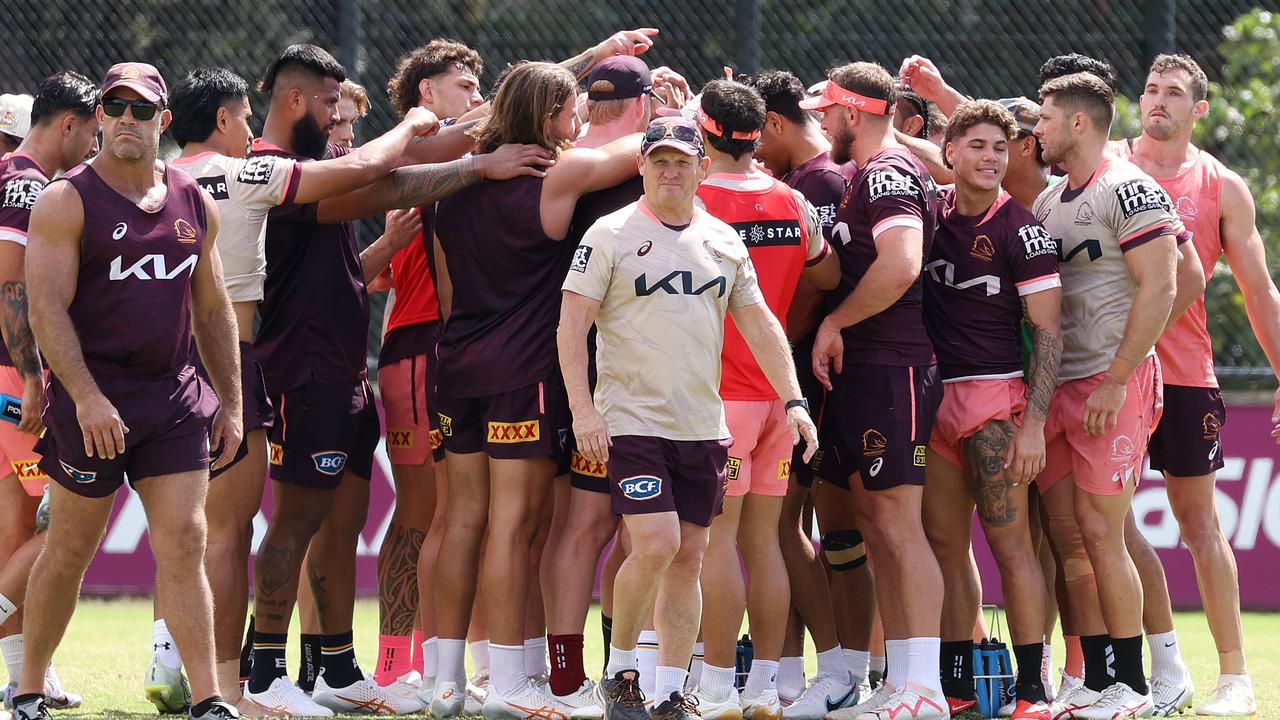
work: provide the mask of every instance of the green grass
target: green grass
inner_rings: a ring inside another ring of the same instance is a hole
[[[65,686],[85,696],[82,709],[56,713],[57,718],[115,718],[152,717],[157,713],[141,694],[141,679],[150,659],[151,602],[147,599],[84,600],[80,604],[64,642],[54,659]],[[1243,620],[1250,665],[1260,710],[1259,718],[1280,718],[1280,645],[1280,614],[1248,613]],[[1211,691],[1217,678],[1216,652],[1201,613],[1179,613],[1176,622],[1184,655],[1193,673],[1198,701]],[[357,603],[355,621],[358,658],[363,668],[372,669],[377,637],[377,603],[369,599]],[[599,667],[603,655],[597,609],[593,607],[584,638],[588,670]],[[290,672],[296,675],[297,648],[296,629],[289,651]],[[812,676],[816,663],[810,646],[806,664]],[[1054,651],[1060,667],[1063,650],[1060,644]]]

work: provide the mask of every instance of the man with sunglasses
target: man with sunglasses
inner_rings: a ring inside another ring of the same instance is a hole
[[[42,468],[51,478],[51,513],[62,520],[51,526],[46,546],[32,572],[26,618],[24,670],[14,702],[17,719],[38,720],[48,717],[43,690],[45,668],[74,611],[80,581],[109,520],[113,496],[127,478],[146,508],[157,566],[160,603],[186,659],[196,699],[189,716],[208,720],[239,717],[236,709],[221,700],[214,671],[211,598],[202,562],[206,533],[204,510],[212,445],[226,448],[218,466],[230,461],[241,441],[240,373],[234,314],[222,284],[221,264],[213,242],[218,228],[218,208],[191,177],[157,160],[160,135],[170,121],[166,83],[153,65],[127,62],[110,67],[101,88],[102,153],[45,188],[32,213],[27,262],[32,330],[52,370],[44,419],[49,428],[37,446]],[[193,338],[217,393],[195,372]]]
[[[22,399],[21,421],[16,425],[0,422],[0,467],[6,468],[0,479],[0,507],[4,508],[4,522],[0,522],[0,568],[20,579],[24,591],[28,574],[45,541],[35,515],[50,477],[38,468],[38,458],[32,447],[44,427],[41,418],[45,393],[44,370],[28,320],[24,265],[31,209],[53,174],[67,171],[98,151],[99,122],[95,114],[99,88],[78,73],[63,71],[44,79],[35,93],[20,144],[13,153],[0,158],[0,256],[0,282],[5,300],[2,304],[4,347],[0,347],[0,392]],[[26,597],[10,590],[11,597],[0,596],[0,652],[9,668],[11,682],[5,689],[5,699],[9,706],[22,669],[22,606]],[[78,707],[80,696],[64,692],[51,665],[45,681],[46,702],[50,708]]]
[[[709,165],[698,125],[686,119],[658,119],[647,128],[638,161],[646,194],[638,201],[600,219],[588,230],[573,257],[564,287],[558,343],[578,449],[590,462],[607,464],[614,512],[621,515],[632,546],[615,579],[613,632],[605,676],[600,686],[607,719],[647,719],[635,650],[642,624],[653,609],[660,642],[653,717],[680,720],[697,714],[682,693],[699,623],[701,600],[698,577],[712,519],[718,515],[725,490],[729,438],[719,386],[725,314],[730,312],[770,382],[785,400],[792,443],[804,435],[810,457],[816,448],[816,432],[800,393],[784,332],[763,300],[748,253],[734,229],[694,205],[696,190]],[[597,361],[599,374],[593,402],[587,379],[587,331],[594,322],[598,330]]]

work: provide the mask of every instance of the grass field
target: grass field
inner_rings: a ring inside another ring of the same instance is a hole
[[[83,600],[54,662],[66,686],[86,697],[80,710],[56,713],[57,718],[139,718],[155,716],[154,708],[141,696],[141,679],[150,658],[151,603],[146,599],[121,600]],[[1260,709],[1259,718],[1280,718],[1280,614],[1250,613],[1243,619],[1250,665]],[[1179,613],[1176,623],[1184,654],[1193,673],[1198,700],[1213,688],[1217,675],[1216,652],[1201,613]],[[358,659],[365,670],[372,668],[377,636],[377,602],[369,600],[357,603],[355,629]],[[597,609],[593,608],[585,636],[589,672],[599,667],[603,656]],[[297,649],[296,636],[291,639],[289,654],[290,673],[296,675]],[[809,647],[808,674],[814,673],[815,660]],[[1055,655],[1060,666],[1064,651],[1058,646]]]

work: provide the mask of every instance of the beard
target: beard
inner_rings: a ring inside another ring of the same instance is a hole
[[[291,137],[293,149],[295,153],[317,160],[323,159],[326,151],[328,142],[328,136],[311,115],[307,114],[294,123],[291,130]]]
[[[158,139],[152,146],[149,153],[147,147],[147,141],[143,139],[135,139],[131,138],[129,142],[112,142],[110,149],[111,155],[122,161],[129,162],[136,162],[156,158],[158,151]]]
[[[846,127],[841,127],[832,139],[831,158],[834,163],[844,165],[852,160],[852,146],[855,138],[852,132]]]
[[[1143,129],[1146,134],[1159,141],[1166,141],[1178,135],[1181,128],[1175,125],[1166,117],[1163,124],[1152,123],[1144,125]]]

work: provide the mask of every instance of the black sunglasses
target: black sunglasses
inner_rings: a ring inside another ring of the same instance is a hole
[[[701,135],[699,130],[688,126],[671,123],[665,123],[651,126],[646,129],[642,143],[646,147],[670,137],[678,141],[689,144],[697,148],[701,148]]]
[[[121,98],[107,98],[102,101],[103,110],[105,114],[111,117],[123,117],[126,108],[131,108],[133,117],[140,121],[148,121],[154,118],[159,108],[159,104],[141,100],[128,100]]]

